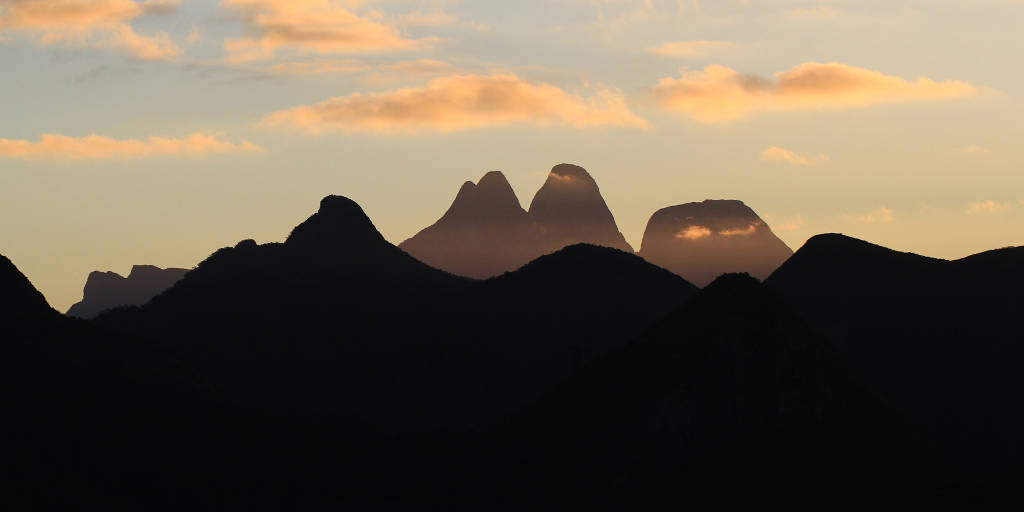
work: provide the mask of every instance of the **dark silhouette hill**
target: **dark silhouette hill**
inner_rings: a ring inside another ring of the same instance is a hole
[[[457,325],[466,346],[475,346],[487,356],[487,375],[479,376],[478,381],[496,389],[488,399],[491,407],[507,401],[506,415],[520,410],[593,359],[621,346],[694,295],[698,289],[683,279],[632,254],[606,247],[577,244],[537,259],[518,270],[477,284],[460,295],[451,307],[460,313],[457,318],[445,319],[446,323]],[[499,390],[511,383],[513,392]],[[452,332],[452,327],[441,327]]]
[[[664,208],[654,213],[648,222],[639,254],[650,262],[668,269],[699,286],[708,284],[723,273],[745,272],[759,279],[766,278],[793,254],[792,250],[773,234],[768,225],[751,209],[739,200],[706,200]]]
[[[323,200],[318,212],[297,227],[284,243],[258,245],[250,240],[214,253],[168,290],[142,306],[115,309],[102,314],[94,324],[131,340],[184,371],[161,385],[172,395],[188,397],[174,432],[156,431],[175,452],[163,455],[163,473],[177,483],[184,473],[188,492],[223,494],[256,487],[266,495],[280,497],[292,485],[339,500],[444,501],[459,467],[503,419],[518,414],[589,361],[621,345],[696,292],[685,280],[627,253],[608,248],[579,245],[549,255],[488,282],[460,278],[425,265],[383,239],[356,203],[333,195]],[[213,488],[193,489],[194,481],[218,482]],[[491,470],[505,472],[497,461]]]
[[[0,255],[0,323],[11,329],[24,323],[46,319],[56,312],[48,304],[45,298],[17,268],[7,257]]]
[[[477,278],[487,278],[518,268],[541,254],[539,232],[523,208],[502,172],[494,171],[484,175],[476,185],[468,181],[464,183],[451,206],[438,221],[398,246],[418,259],[432,266],[460,275]]]
[[[782,295],[808,322],[841,348],[851,364],[875,390],[923,426],[954,465],[973,478],[996,485],[1021,472],[1024,450],[1018,434],[1024,427],[1024,413],[1012,405],[1024,387],[1020,366],[1024,352],[1024,333],[1018,315],[1024,308],[1024,247],[994,250],[951,262],[893,250],[834,233],[813,237],[768,279],[765,284]]]
[[[930,477],[928,454],[905,421],[857,383],[832,346],[813,332],[772,293],[748,275],[725,274],[637,340],[594,362],[542,401],[524,422],[538,444],[528,448],[510,443],[524,461],[531,489],[546,489],[545,498],[589,505],[629,504],[634,507],[713,503],[716,508],[765,503],[766,499],[806,505],[841,496],[844,503],[882,497],[894,490],[921,500],[918,486]]]
[[[617,227],[614,218],[602,196],[596,182],[584,168],[570,164],[559,164],[552,168],[544,184],[531,201],[529,212],[531,219],[537,223],[545,240],[546,253],[572,244],[585,243],[610,247],[629,252],[634,252]]]
[[[83,292],[83,299],[69,308],[66,315],[74,317],[89,319],[94,318],[104,311],[117,307],[144,304],[182,278],[188,271],[187,269],[173,268],[162,269],[151,265],[134,265],[127,277],[110,271],[106,272],[94,271],[89,274]]]

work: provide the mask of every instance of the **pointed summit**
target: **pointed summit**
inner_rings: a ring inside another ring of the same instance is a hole
[[[347,197],[330,195],[321,200],[319,211],[293,229],[285,243],[294,246],[312,248],[334,248],[356,246],[363,244],[370,245],[378,245],[386,242],[359,205]]]
[[[503,174],[499,171],[492,171],[484,175],[475,186],[470,180],[464,183],[452,204],[441,220],[461,225],[479,224],[481,220],[498,221],[512,221],[525,217],[526,213],[522,208],[513,190]]]
[[[739,200],[706,200],[664,208],[654,213],[648,222],[639,254],[650,262],[668,269],[700,286],[706,285],[724,273],[744,272],[760,279],[766,278],[792,254],[792,250],[773,234],[768,225],[750,208]]]
[[[602,196],[596,182],[584,168],[570,164],[559,164],[552,168],[545,183],[534,197],[529,209],[530,216],[539,226],[545,239],[547,252],[578,243],[587,243],[615,248],[629,252],[634,252],[617,227],[614,218]]]
[[[438,221],[398,246],[406,252],[429,265],[460,275],[478,278],[492,277],[518,268],[540,254],[537,231],[504,175],[497,170],[484,175],[475,185],[468,181],[463,184],[451,206]]]

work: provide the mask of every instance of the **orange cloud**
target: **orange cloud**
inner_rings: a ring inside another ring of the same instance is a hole
[[[762,151],[761,156],[761,161],[769,161],[789,163],[789,164],[806,166],[813,165],[826,161],[828,158],[824,155],[802,156],[790,150],[776,146],[772,146]]]
[[[696,240],[711,236],[712,232],[710,229],[704,226],[692,225],[675,234],[675,238],[692,240]]]
[[[40,44],[63,44],[73,46],[90,46],[100,48],[115,48],[143,60],[172,60],[182,53],[165,32],[150,36],[139,35],[128,23],[134,19],[147,14],[159,14],[176,10],[180,0],[148,0],[141,2],[126,0],[34,0],[5,2],[6,6],[0,6],[0,36],[5,32],[26,33],[35,37]]]
[[[988,149],[980,145],[976,144],[971,144],[964,149],[965,152],[970,153],[988,153],[989,151]]]
[[[379,93],[365,94],[356,93],[349,96],[334,98],[314,105],[297,107],[272,113],[259,123],[268,127],[292,127],[315,133],[329,131],[359,131],[385,133],[431,130],[445,132],[513,123],[531,123],[539,125],[563,124],[581,128],[604,126],[624,126],[645,128],[648,124],[629,110],[622,95],[610,89],[599,89],[590,98],[568,93],[550,84],[529,82],[514,75],[499,74],[490,76],[470,75],[457,75],[435,79],[424,86]]]
[[[334,0],[222,0],[221,5],[241,13],[249,26],[256,34],[252,36],[226,40],[224,44],[229,60],[236,63],[271,59],[279,49],[291,49],[301,53],[332,54],[423,49],[425,41],[403,37],[395,28],[369,18],[358,16],[344,6],[353,4]]]
[[[49,158],[68,160],[123,158],[133,158],[155,156],[193,156],[212,153],[247,152],[262,152],[261,147],[244,140],[237,144],[221,140],[217,134],[196,133],[182,139],[151,137],[145,140],[131,139],[119,140],[94,134],[79,138],[55,134],[43,134],[38,142],[23,140],[0,139],[0,157],[28,159]]]
[[[647,52],[665,57],[694,57],[703,56],[714,50],[734,48],[736,46],[734,43],[718,41],[698,40],[693,41],[668,42],[652,47],[647,48]]]
[[[865,107],[882,103],[966,98],[977,94],[977,89],[969,83],[958,81],[937,82],[931,79],[922,77],[913,82],[879,72],[833,62],[825,64],[810,62],[776,74],[773,79],[741,74],[730,68],[719,65],[708,66],[702,71],[685,73],[679,78],[662,78],[652,91],[655,101],[665,109],[686,113],[697,121],[711,123],[732,121],[758,112],[809,109],[845,109]]]

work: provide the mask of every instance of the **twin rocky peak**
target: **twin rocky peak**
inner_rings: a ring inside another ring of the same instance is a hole
[[[513,270],[540,256],[577,243],[585,243],[615,248],[632,253],[633,249],[619,230],[596,182],[584,168],[575,165],[561,164],[554,167],[525,211],[502,172],[488,172],[478,183],[466,182],[445,214],[435,223],[398,246],[422,262],[455,274],[485,279]],[[793,253],[751,209],[738,200],[707,200],[665,208],[656,212],[650,219],[638,254],[652,263],[666,268],[700,286],[705,286],[724,272],[746,272],[763,280]]]

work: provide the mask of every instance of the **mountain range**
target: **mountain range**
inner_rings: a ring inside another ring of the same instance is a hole
[[[386,241],[354,200],[330,195],[279,244],[250,241],[219,249],[145,304],[116,306],[90,321],[58,314],[8,259],[0,258],[0,357],[8,415],[4,436],[6,504],[18,509],[58,506],[152,509],[468,508],[647,508],[655,506],[747,507],[783,502],[797,508],[945,506],[1006,506],[1021,473],[1020,414],[1014,405],[1021,386],[1020,284],[1024,284],[1024,248],[1005,248],[950,262],[902,253],[836,234],[813,237],[761,283],[745,273],[720,275],[703,288],[620,247],[613,220],[574,231],[571,211],[608,211],[578,169],[557,167],[555,182],[581,180],[584,189],[571,208],[520,209],[500,175],[488,174],[458,201],[525,225],[546,225],[558,247],[494,278],[476,280],[438,269]],[[742,203],[711,201],[655,214],[651,241],[701,225],[724,244],[759,236],[759,247],[772,246],[773,236]],[[732,212],[726,224],[699,215],[707,209]],[[475,218],[453,204],[450,220]]]
[[[487,173],[476,184],[465,182],[446,213],[436,222],[398,246],[423,262],[458,275],[484,279],[514,270],[540,256],[577,243],[585,243],[634,252],[619,230],[594,178],[584,168],[570,164],[560,164],[553,167],[531,202],[528,210],[524,210],[504,175],[497,171]],[[746,272],[763,279],[793,253],[748,206],[733,200],[707,201],[663,208],[652,216],[644,235],[640,256],[679,275],[703,287],[724,272]]]

